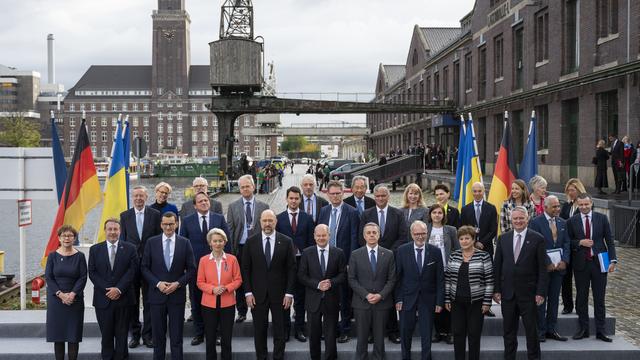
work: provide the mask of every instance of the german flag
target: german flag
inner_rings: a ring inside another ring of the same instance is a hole
[[[515,158],[510,145],[511,141],[511,131],[509,122],[507,118],[507,113],[505,113],[505,118],[504,122],[503,135],[496,163],[488,198],[488,202],[494,205],[497,210],[499,219],[503,202],[509,198],[512,183],[517,177],[517,170],[515,162]]]
[[[49,253],[56,250],[59,246],[59,240],[57,234],[57,230],[63,225],[68,224],[79,230],[85,222],[85,215],[101,201],[101,192],[99,183],[84,119],[83,118],[79,131],[74,153],[63,192],[53,226],[51,230],[50,237],[41,261],[41,266],[45,268],[47,259]]]

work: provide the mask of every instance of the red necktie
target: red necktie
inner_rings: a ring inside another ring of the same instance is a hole
[[[591,227],[588,214],[585,217],[585,238],[590,239],[591,237]],[[592,253],[592,248],[586,248],[586,252],[585,256],[586,260],[591,261],[593,256]]]
[[[291,213],[292,216],[291,225],[293,233],[295,234],[297,230],[297,224],[296,217],[297,213]]]

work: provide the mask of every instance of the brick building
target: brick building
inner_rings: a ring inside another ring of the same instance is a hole
[[[378,153],[420,142],[457,146],[458,132],[457,115],[469,112],[473,115],[480,156],[486,173],[492,173],[503,130],[503,112],[509,111],[516,157],[519,164],[526,143],[530,115],[535,109],[538,120],[538,147],[539,173],[557,184],[577,175],[588,184],[593,183],[594,169],[591,163],[597,139],[606,139],[607,134],[629,135],[632,141],[640,140],[639,72],[640,64],[640,2],[621,0],[477,0],[472,11],[461,19],[459,28],[414,28],[405,65],[381,65],[376,84],[376,101],[407,102],[425,102],[431,99],[449,100],[455,104],[457,114],[419,115],[367,115],[367,121],[372,130],[369,146]]]
[[[81,122],[82,111],[86,111],[86,119],[94,156],[107,157],[110,153],[118,114],[128,114],[133,137],[140,136],[148,143],[149,154],[165,152],[187,153],[194,157],[205,156],[218,157],[218,140],[217,118],[204,106],[211,101],[212,91],[209,81],[209,65],[191,65],[190,46],[190,19],[183,0],[158,0],[158,9],[152,12],[152,64],[139,66],[117,65],[92,65],[69,91],[64,103],[64,138],[69,140],[63,145],[66,156],[70,156],[74,146],[77,128]],[[277,153],[277,141],[274,135],[261,142],[257,137],[242,136],[242,129],[261,125],[255,115],[244,115],[236,122],[234,154],[246,153],[250,156],[268,157]]]

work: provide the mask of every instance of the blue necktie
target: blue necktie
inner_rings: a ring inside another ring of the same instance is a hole
[[[167,239],[165,243],[164,254],[164,259],[167,270],[170,270],[171,265],[170,254],[170,247],[171,239]]]
[[[268,237],[266,238],[265,251],[265,256],[267,267],[268,268],[270,268],[271,258],[271,252],[270,237]]]
[[[421,248],[416,248],[417,254],[417,264],[419,273],[421,274],[422,272],[423,267],[422,254],[423,249]]]
[[[357,206],[359,214],[362,215],[364,211],[363,202],[363,201],[364,200],[360,199],[356,202],[358,202],[358,205]]]
[[[380,232],[380,236],[381,238],[384,234],[385,230],[385,221],[384,210],[380,210],[379,222]]]
[[[137,214],[136,212],[136,224],[137,230],[139,237],[139,239],[142,239],[143,224],[143,220],[142,217],[143,213],[142,212],[138,212]]]
[[[372,271],[375,275],[376,271],[377,262],[376,259],[375,250],[370,250],[370,259]]]
[[[333,208],[330,221],[330,245],[332,246],[336,246],[337,220],[337,208]]]

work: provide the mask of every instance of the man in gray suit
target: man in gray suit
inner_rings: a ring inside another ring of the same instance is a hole
[[[202,192],[209,193],[208,185],[208,181],[203,177],[196,177],[192,183],[194,197],[196,193]],[[196,212],[194,205],[192,200],[186,200],[182,205],[179,212],[179,216],[181,221],[187,216],[192,214]],[[223,215],[222,204],[218,201],[214,199],[210,198],[211,207],[209,211]]]
[[[374,343],[373,359],[385,359],[385,346],[384,342],[386,323],[388,316],[389,309],[393,307],[393,299],[392,295],[395,283],[395,266],[394,255],[392,251],[379,246],[380,230],[377,224],[370,222],[365,225],[363,229],[365,245],[352,253],[349,261],[348,274],[348,281],[353,291],[352,305],[356,319],[357,339],[356,355],[357,359],[368,359],[367,351],[369,330],[372,330]]]
[[[238,180],[238,184],[242,197],[230,204],[228,208],[226,220],[231,234],[231,241],[232,252],[239,261],[241,267],[242,252],[244,245],[249,237],[261,233],[261,228],[259,219],[263,211],[268,209],[269,207],[266,203],[259,201],[254,197],[255,184],[251,175],[243,175]],[[238,312],[238,316],[236,322],[240,323],[246,320],[247,306],[244,296],[245,292],[242,285],[236,291],[236,307]]]

